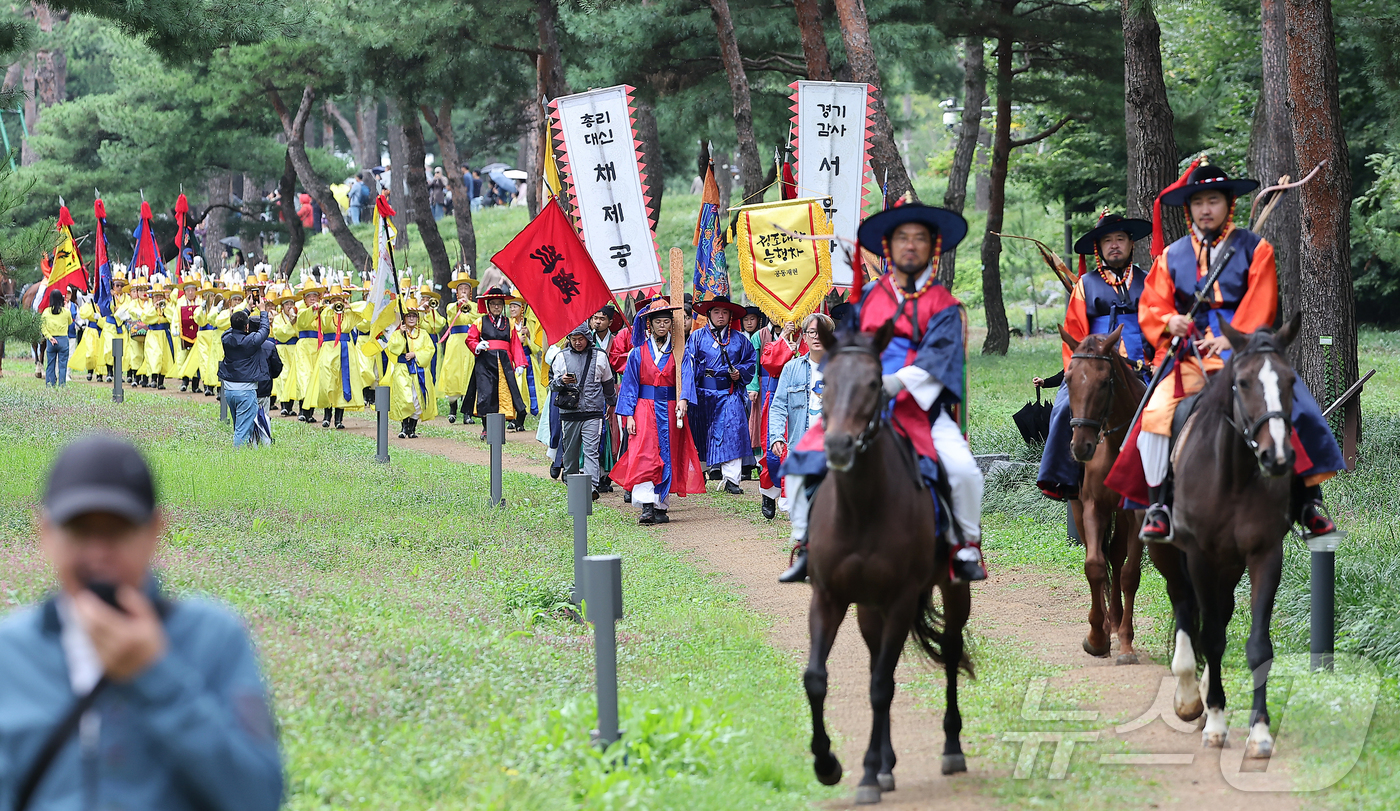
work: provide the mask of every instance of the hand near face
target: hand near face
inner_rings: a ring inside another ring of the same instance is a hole
[[[164,654],[168,646],[167,637],[153,605],[143,593],[124,584],[117,589],[117,599],[126,613],[112,608],[91,592],[83,591],[74,596],[74,607],[79,619],[92,641],[108,678],[120,682],[127,681],[143,672]]]

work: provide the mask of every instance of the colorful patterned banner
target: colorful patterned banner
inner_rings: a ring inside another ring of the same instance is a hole
[[[549,104],[552,121],[562,142],[562,160],[576,220],[589,253],[613,293],[659,287],[663,281],[650,219],[651,205],[644,165],[640,161],[640,145],[636,137],[631,104],[631,87],[622,85],[553,99]]]
[[[777,325],[798,321],[819,308],[824,297],[832,286],[832,259],[829,240],[807,240],[795,238],[781,229],[800,235],[825,235],[833,232],[824,212],[822,202],[814,197],[734,208],[738,216],[735,234],[741,278],[746,295]]]
[[[863,208],[874,88],[865,83],[798,81],[789,86],[794,88],[792,111],[797,134],[794,146],[798,162],[797,193],[804,197],[828,198],[827,215],[837,236],[854,243]],[[854,274],[842,251],[837,250],[832,255],[832,280],[835,287],[847,288],[852,285]]]

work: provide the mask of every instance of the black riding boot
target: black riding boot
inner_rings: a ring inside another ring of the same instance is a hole
[[[1322,492],[1320,484],[1304,488],[1302,497],[1303,501],[1299,521],[1305,529],[1307,535],[1315,537],[1329,534],[1336,531],[1336,525],[1326,513]]]
[[[179,391],[183,393],[188,391],[190,386],[190,379],[187,377],[181,377],[181,386]]]
[[[776,499],[765,495],[762,498],[761,512],[765,519],[771,520],[775,518],[776,512]]]
[[[298,420],[309,424],[314,422],[314,409],[307,407],[304,402],[301,407],[301,412]]]
[[[338,430],[344,429],[343,420],[344,408],[336,408],[334,411],[334,428]]]
[[[988,577],[980,548],[980,541],[975,540],[961,545],[953,546],[950,551],[950,577],[954,583],[972,582],[984,580]]]
[[[166,376],[162,374],[157,376],[157,381],[156,388],[159,390],[165,390],[165,382]]]
[[[408,438],[413,439],[419,438],[418,437],[416,430],[419,420],[416,418],[410,418],[408,421]]]
[[[779,577],[779,582],[785,583],[801,582],[807,580],[808,572],[807,539],[805,538],[796,543],[792,552],[790,567]]]
[[[455,424],[457,418],[458,404],[456,400],[449,400],[449,418],[448,420],[449,424]]]
[[[370,386],[363,387],[362,393],[366,406],[374,406],[376,401],[376,391],[374,387]]]
[[[1156,487],[1149,487],[1149,500],[1151,504],[1146,511],[1139,537],[1146,542],[1169,542],[1172,535],[1170,510],[1165,502],[1166,498],[1164,486],[1160,485]]]
[[[323,428],[329,428],[331,425],[331,418],[333,409],[328,407],[324,409],[322,425]]]
[[[651,525],[655,523],[655,507],[654,503],[649,502],[642,505],[639,520],[639,525]]]
[[[654,524],[664,524],[669,523],[669,518],[666,510],[657,506],[653,505],[654,509]]]
[[[411,420],[407,419],[401,420],[401,429],[397,438],[404,439],[408,438],[409,432],[409,425]]]

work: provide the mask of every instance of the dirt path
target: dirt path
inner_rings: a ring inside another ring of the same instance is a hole
[[[991,579],[974,587],[971,627],[987,644],[1004,643],[1047,665],[1047,688],[1091,697],[1075,710],[1097,713],[1098,740],[1124,740],[1125,751],[1142,754],[1158,753],[1189,762],[1166,765],[1123,764],[1108,767],[1134,770],[1130,777],[1143,785],[1138,806],[1154,808],[1297,809],[1298,795],[1276,792],[1245,793],[1230,786],[1221,774],[1221,750],[1201,749],[1199,732],[1171,730],[1160,718],[1129,734],[1117,735],[1112,728],[1148,713],[1168,672],[1164,652],[1138,649],[1143,665],[1114,666],[1117,644],[1109,657],[1098,660],[1083,653],[1080,644],[1087,629],[1088,594],[1084,582],[1035,570],[998,567],[991,559]],[[776,577],[788,564],[787,522],[767,522],[725,512],[711,505],[709,496],[673,500],[670,524],[656,528],[669,548],[689,556],[700,568],[719,573],[742,594],[749,607],[773,621],[769,635],[775,646],[793,653],[793,679],[798,681],[808,650],[807,617],[808,587],[778,584]],[[899,762],[895,771],[898,790],[885,796],[881,807],[900,809],[981,809],[997,802],[987,789],[990,782],[1014,779],[1008,768],[969,756],[967,773],[946,778],[938,772],[943,743],[941,689],[929,706],[921,705],[907,685],[929,671],[925,664],[907,658],[899,665],[892,731]],[[828,807],[843,808],[851,805],[871,720],[867,691],[869,658],[851,614],[830,656],[829,723],[851,792]],[[399,440],[391,433],[391,448],[433,453],[464,464],[489,465],[489,449],[476,438],[480,426],[456,426],[464,437]],[[507,433],[507,443],[527,445],[502,455],[506,470],[547,477],[547,463],[530,433]],[[373,438],[375,429],[369,413],[346,415],[346,432]],[[1232,720],[1231,745],[1223,754],[1237,761],[1244,742],[1244,712]],[[1043,779],[1056,743],[1041,744],[1034,775]],[[274,417],[274,431],[315,430],[287,418]],[[631,511],[616,492],[604,495],[599,504]],[[1151,620],[1139,615],[1138,640],[1147,638]],[[757,484],[748,482],[743,500],[758,502]],[[1236,697],[1236,707],[1248,699]]]

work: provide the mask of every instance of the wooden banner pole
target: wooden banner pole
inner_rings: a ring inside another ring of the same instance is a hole
[[[672,305],[681,307],[677,318],[673,318],[673,360],[676,364],[677,399],[679,400],[684,389],[682,378],[683,360],[687,345],[687,319],[683,308],[685,288],[684,255],[680,247],[671,247],[669,257],[670,296]],[[677,414],[677,427],[683,427],[683,418]]]

